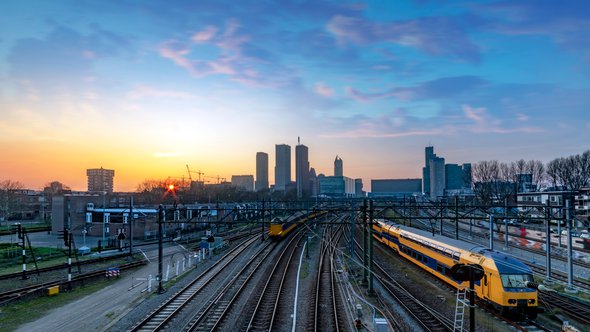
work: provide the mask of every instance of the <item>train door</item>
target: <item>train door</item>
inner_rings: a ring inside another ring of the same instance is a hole
[[[487,274],[484,274],[483,281],[482,279],[483,287],[483,293],[484,297],[489,299],[490,297],[490,291],[491,287],[492,277],[491,273]]]

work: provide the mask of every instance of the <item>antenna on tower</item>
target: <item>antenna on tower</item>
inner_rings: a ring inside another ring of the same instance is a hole
[[[300,137],[298,135],[298,145],[300,145]]]

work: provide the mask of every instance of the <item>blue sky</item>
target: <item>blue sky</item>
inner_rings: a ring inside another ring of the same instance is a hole
[[[368,1],[4,1],[0,3],[0,142],[0,177],[21,181],[29,188],[39,188],[49,181],[60,180],[76,189],[85,190],[85,168],[101,167],[116,169],[115,184],[117,190],[133,190],[142,179],[186,176],[186,164],[211,176],[230,177],[237,174],[255,174],[255,153],[260,150],[270,154],[272,184],[275,144],[296,144],[298,135],[310,149],[310,163],[319,173],[332,174],[335,155],[343,158],[345,176],[364,178],[366,190],[372,178],[420,178],[424,146],[435,145],[435,152],[453,163],[499,160],[535,159],[544,161],[588,150],[590,119],[590,1]]]

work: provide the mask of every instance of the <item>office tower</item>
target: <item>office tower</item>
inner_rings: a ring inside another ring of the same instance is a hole
[[[445,174],[445,159],[440,157],[433,157],[430,161],[429,169],[430,173],[430,197],[433,198],[440,197],[444,195],[445,183],[446,183]]]
[[[309,170],[310,168],[308,158],[308,147],[300,143],[298,138],[298,144],[296,147],[296,176],[297,194],[299,199],[305,195],[309,195],[310,189],[310,177]]]
[[[103,169],[102,167],[99,169],[87,169],[88,185],[88,192],[102,192],[113,193],[113,180],[115,172],[114,170]]]
[[[334,176],[343,176],[343,163],[342,159],[337,156],[334,162]]]
[[[276,158],[275,161],[275,190],[284,191],[287,185],[289,185],[291,181],[291,149],[289,145],[283,144],[277,144],[275,147]]]
[[[257,152],[256,157],[256,174],[255,189],[256,191],[265,190],[269,188],[268,161],[268,154],[263,152]]]
[[[463,188],[467,189],[471,189],[472,185],[472,167],[470,163],[465,163],[462,165],[463,177]]]
[[[445,178],[446,182],[445,187],[446,190],[458,190],[464,188],[464,175],[463,170],[461,166],[457,164],[445,164]]]
[[[435,157],[434,150],[433,146],[429,146],[425,148],[425,165],[423,168],[423,191],[425,194],[429,194],[431,190],[430,189],[430,160]]]
[[[313,197],[317,197],[319,194],[319,183],[317,175],[315,169],[312,167],[310,167],[310,196]]]

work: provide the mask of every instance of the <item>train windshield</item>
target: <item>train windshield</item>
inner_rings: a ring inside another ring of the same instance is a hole
[[[503,274],[502,273],[501,278],[504,288],[526,288],[528,282],[532,282],[534,280],[533,279],[532,275],[528,274]]]

